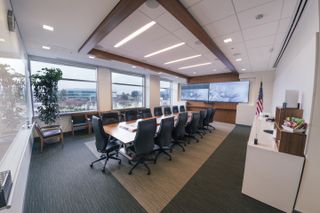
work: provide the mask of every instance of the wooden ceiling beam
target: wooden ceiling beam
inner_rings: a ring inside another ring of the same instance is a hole
[[[78,52],[85,54],[86,54],[91,50],[106,36],[112,31],[124,20],[143,4],[146,0],[120,0],[116,6],[113,9],[99,25],[93,32],[80,48]]]
[[[129,64],[151,70],[151,71],[160,72],[183,78],[187,79],[189,77],[188,76],[169,70],[156,66],[139,61],[122,56],[118,55],[102,50],[97,49],[93,48],[89,53],[89,54],[94,56],[97,58],[107,60],[113,60]]]
[[[225,64],[228,69],[235,73],[239,73],[238,72],[231,62],[229,60],[208,34],[202,27],[189,12],[179,0],[158,0],[159,3],[170,13],[181,23],[200,41],[221,61]]]

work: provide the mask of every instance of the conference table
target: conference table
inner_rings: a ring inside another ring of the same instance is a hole
[[[130,121],[126,121],[112,124],[104,125],[103,127],[105,132],[111,136],[122,142],[125,145],[130,143],[133,142],[135,137],[138,124],[139,121],[151,119],[156,118],[157,122],[157,124],[158,128],[160,124],[162,119],[171,117],[175,117],[175,121],[177,121],[179,113],[175,113],[170,115],[156,116],[148,118],[141,119]],[[191,122],[192,112],[197,112],[195,111],[188,111],[188,122]]]

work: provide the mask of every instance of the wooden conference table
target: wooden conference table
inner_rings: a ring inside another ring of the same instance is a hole
[[[137,120],[117,123],[105,125],[103,127],[105,132],[115,138],[122,142],[125,145],[134,141],[135,135],[136,135],[137,125],[139,121],[151,119],[156,118],[158,127],[161,122],[162,119],[174,116],[176,121],[179,113],[173,113],[175,114],[164,116],[166,115],[161,116],[157,116],[143,119],[139,119]],[[196,112],[194,111],[188,111],[188,122],[190,122],[191,118],[192,112]]]

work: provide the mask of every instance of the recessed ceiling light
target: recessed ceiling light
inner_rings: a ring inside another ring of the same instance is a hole
[[[208,65],[213,63],[209,62],[208,62],[206,63],[198,64],[194,65],[186,66],[178,68],[179,69],[185,69],[197,67],[202,66]]]
[[[247,69],[243,68],[240,70],[244,71]]]
[[[47,25],[43,25],[43,27],[42,25],[43,29],[50,31],[54,31],[54,27]]]
[[[5,42],[5,39],[4,38],[0,38],[0,42]]]
[[[163,52],[168,51],[175,48],[179,47],[185,44],[185,42],[181,42],[181,43],[176,44],[165,48],[149,54],[144,56],[145,58],[159,54]]]
[[[232,38],[226,38],[225,40],[224,38],[224,43],[227,43],[232,42]]]
[[[196,55],[183,58],[172,61],[166,62],[163,64],[170,64],[178,62],[187,60],[199,57],[202,55],[200,54],[198,55]]]
[[[50,50],[51,48],[52,47],[46,46],[42,46],[43,49]]]
[[[196,72],[193,72],[193,74],[196,74]]]
[[[162,72],[158,72],[158,74],[162,74]]]
[[[151,27],[155,24],[157,23],[154,21],[152,21],[147,24],[143,26],[123,39],[113,46],[116,48],[120,47],[121,46],[131,40],[139,35]]]
[[[216,71],[216,69],[213,69],[213,71]]]
[[[94,59],[96,57],[92,55],[87,56],[91,59]]]
[[[177,75],[175,78],[178,79]]]
[[[132,68],[136,68],[136,66],[132,66]]]
[[[242,61],[242,58],[237,58],[236,60],[237,62]]]

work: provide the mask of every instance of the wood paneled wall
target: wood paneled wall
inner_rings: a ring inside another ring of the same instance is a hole
[[[229,123],[235,123],[236,115],[237,104],[235,103],[225,103],[219,102],[215,103],[211,103],[195,101],[189,101],[188,100],[187,105],[188,110],[198,110],[206,108],[214,108],[216,111],[214,118],[215,121],[217,121]],[[188,79],[188,83],[203,83],[220,82],[235,81],[239,81],[239,76],[238,74],[228,73],[229,74],[224,74],[210,75],[194,77]]]

